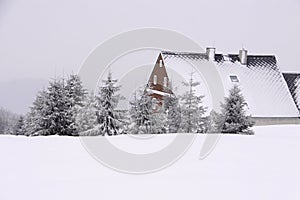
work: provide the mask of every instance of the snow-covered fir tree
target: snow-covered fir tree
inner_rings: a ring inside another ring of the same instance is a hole
[[[24,117],[22,116],[20,116],[14,128],[14,134],[17,135],[25,135],[24,124]]]
[[[66,92],[66,96],[69,100],[71,108],[72,107],[76,105],[82,105],[87,93],[86,89],[83,88],[82,81],[81,81],[79,76],[74,74],[73,74],[67,79],[65,88]]]
[[[4,109],[0,108],[0,134],[5,134],[5,130],[7,126],[7,120],[6,111]]]
[[[5,126],[5,121],[3,116],[1,114],[0,117],[0,134],[4,134]]]
[[[79,128],[76,124],[76,115],[81,114],[77,112],[85,112],[79,109],[83,107],[87,92],[83,87],[82,83],[79,76],[74,74],[68,78],[66,82],[66,86],[64,88],[65,94],[67,99],[66,100],[66,109],[67,115],[71,117],[71,121],[69,124],[68,130],[73,133],[71,134],[73,135],[77,135],[80,130],[77,128]],[[85,107],[88,109],[86,104]]]
[[[47,129],[48,134],[52,135],[56,134],[61,135],[73,135],[74,133],[74,128],[70,128],[73,122],[72,117],[72,112],[70,109],[70,102],[66,94],[64,80],[54,80],[52,83],[51,81],[47,91],[47,96],[44,107],[44,113],[42,113],[43,117],[47,120],[45,120],[46,124],[45,128]]]
[[[76,110],[83,106],[86,91],[83,87],[79,77],[76,75],[71,75],[66,81],[63,79],[55,79],[49,83],[49,85],[47,89],[40,92],[37,96],[35,101],[34,101],[29,113],[26,114],[24,121],[23,129],[26,135],[51,135],[55,134],[62,135],[78,135],[78,131],[76,130],[75,121]]]
[[[203,105],[202,100],[205,96],[198,96],[197,97],[195,88],[200,85],[200,82],[195,82],[193,78],[193,73],[191,73],[189,82],[187,83],[185,82],[183,83],[188,89],[185,93],[180,96],[181,114],[181,123],[180,127],[182,132],[192,133],[193,132],[201,132],[205,129],[204,124],[204,117],[203,117],[206,111],[206,109]]]
[[[46,113],[45,108],[46,110],[45,103],[46,105],[47,94],[46,90],[41,90],[37,95],[35,100],[30,108],[30,111],[25,115],[24,122],[23,126],[24,134],[28,136],[31,135],[40,135],[38,134],[46,135],[48,134],[46,128],[46,116],[45,118]]]
[[[163,107],[164,107],[165,121],[164,119],[166,131],[168,133],[177,133],[180,127],[181,119],[181,111],[178,98],[174,95],[167,95],[163,97],[164,102]]]
[[[221,133],[222,131],[223,126],[225,122],[224,121],[224,117],[223,115],[219,113],[214,110],[213,109],[210,113],[209,117],[208,118],[207,132],[212,133]]]
[[[151,117],[153,107],[152,103],[152,98],[146,93],[145,93],[141,95],[140,99],[138,99],[137,104],[137,113],[136,124],[141,131],[145,133],[150,133],[151,129],[152,119],[152,115]]]
[[[121,98],[121,96],[116,93],[120,90],[120,86],[116,86],[117,80],[112,79],[112,75],[110,71],[106,80],[103,80],[103,85],[99,88],[99,92],[97,98],[96,96],[97,104],[96,102],[97,114],[97,122],[99,127],[99,131],[101,135],[115,135],[120,134],[120,129],[122,125],[122,121],[118,118],[118,112],[116,109],[118,103]]]
[[[95,97],[92,93],[86,97],[81,106],[79,105],[75,105],[74,108],[75,128],[79,135],[80,135],[81,132],[86,131],[95,127],[97,123],[97,118],[96,114],[97,112],[96,105],[96,101]]]
[[[15,132],[15,127],[18,122],[19,116],[5,109],[1,108],[0,109],[0,134],[14,134]]]
[[[251,117],[246,115],[246,109],[245,111],[246,102],[241,92],[240,88],[236,85],[235,84],[233,88],[229,90],[229,96],[225,98],[225,103],[221,105],[222,107],[222,111],[221,115],[224,119],[224,123],[222,127],[222,132],[225,133],[240,133],[247,132],[251,133],[252,132],[248,129],[254,125],[254,123],[251,119]]]
[[[136,91],[135,91],[132,98],[129,102],[130,106],[129,112],[130,118],[130,130],[128,130],[132,133],[137,133],[137,131],[135,130],[138,125],[140,124],[139,119],[140,112],[139,111],[139,101],[138,103],[139,98]]]
[[[130,107],[131,105],[129,112],[131,120],[130,129],[130,133],[135,134],[154,134],[161,133],[165,132],[164,125],[164,116],[162,110],[158,110],[154,108],[158,105],[157,104],[151,96],[149,91],[150,91],[148,87],[146,85],[146,87],[140,90],[138,95],[135,91],[133,98],[130,102]]]

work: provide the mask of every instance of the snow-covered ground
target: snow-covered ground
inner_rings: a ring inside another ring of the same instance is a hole
[[[170,167],[156,173],[143,175],[132,175],[119,173],[101,165],[90,156],[81,145],[79,138],[53,136],[49,137],[34,137],[30,138],[11,136],[0,136],[0,200],[12,199],[47,200],[107,199],[148,199],[152,200],[163,199],[207,199],[254,200],[261,199],[265,200],[300,199],[300,126],[270,126],[268,127],[255,127],[256,136],[228,135],[223,135],[212,153],[204,160],[198,160],[201,147],[205,136],[199,134],[191,147],[181,159]],[[125,135],[109,139],[118,141],[114,143],[131,144],[132,138]],[[169,140],[172,135],[159,135],[158,140]]]

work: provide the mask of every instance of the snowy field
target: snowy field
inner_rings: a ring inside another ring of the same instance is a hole
[[[147,199],[151,200],[166,199],[181,199],[192,200],[207,199],[254,200],[261,199],[265,200],[300,199],[300,126],[271,126],[267,127],[255,127],[256,136],[223,135],[212,153],[204,160],[198,160],[201,147],[205,136],[199,134],[191,147],[181,159],[170,167],[156,173],[143,175],[132,175],[119,173],[101,165],[90,156],[81,145],[79,138],[53,136],[49,137],[32,137],[0,136],[0,200],[20,199],[37,200],[54,200],[59,199],[63,200],[100,199],[137,199],[142,200]],[[125,135],[112,138],[116,144],[131,145],[132,138]],[[168,141],[172,135],[159,135],[155,140]]]

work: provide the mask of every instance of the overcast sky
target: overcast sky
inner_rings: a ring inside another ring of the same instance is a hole
[[[99,44],[114,35],[124,31],[144,27],[159,27],[174,30],[182,33],[191,38],[203,47],[215,44],[218,52],[229,53],[237,53],[242,46],[246,47],[251,54],[275,54],[283,71],[300,71],[300,0],[189,0],[181,1],[131,0],[123,1],[53,0],[44,1],[38,0],[0,0],[0,81],[4,81],[27,78],[38,78],[47,79],[57,74],[77,72],[81,64],[90,52]]]

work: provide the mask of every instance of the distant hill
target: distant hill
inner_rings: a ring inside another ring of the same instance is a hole
[[[4,82],[0,82],[0,107],[2,107],[11,111],[15,113],[21,114],[25,114],[29,109],[29,107],[35,99],[37,92],[47,86],[48,81],[47,80],[39,79],[19,79],[21,80],[16,80]]]

